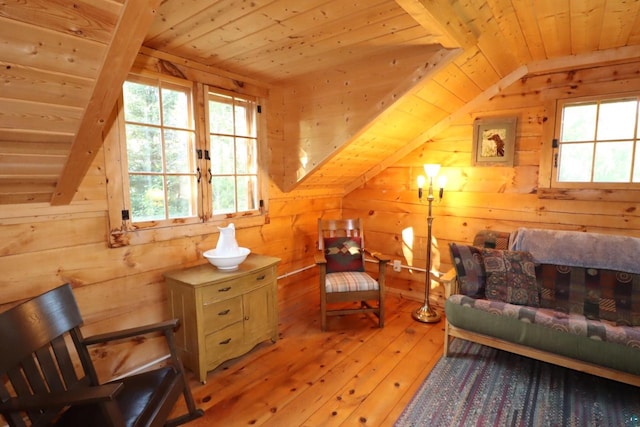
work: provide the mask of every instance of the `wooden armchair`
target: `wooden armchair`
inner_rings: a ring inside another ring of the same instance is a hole
[[[67,426],[149,426],[178,425],[202,415],[202,411],[196,409],[173,338],[173,331],[177,325],[177,320],[84,338],[80,330],[82,319],[70,285],[65,284],[0,314],[0,370],[3,380],[0,384],[0,412],[10,426],[44,425]],[[153,333],[163,333],[171,353],[170,362],[167,366],[130,376],[105,384],[99,384],[96,372],[91,360],[88,346]],[[170,412],[182,393],[189,412],[167,422]],[[80,360],[80,366],[74,366],[74,360]]]
[[[318,219],[318,252],[315,259],[320,275],[321,313],[321,330],[326,330],[327,316],[343,315],[358,313],[374,313],[378,318],[379,328],[384,326],[385,271],[389,258],[375,252],[370,252],[365,249],[362,223],[361,219],[326,220]],[[378,275],[377,280],[371,277],[364,269],[364,257],[365,253],[376,259],[378,263]],[[360,305],[356,308],[347,308],[342,304],[336,308],[327,308],[332,305],[357,301]]]

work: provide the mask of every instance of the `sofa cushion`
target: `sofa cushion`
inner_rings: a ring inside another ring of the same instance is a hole
[[[450,251],[452,260],[457,274],[459,293],[474,298],[485,298],[485,290],[486,278],[481,249],[473,246],[450,243]]]
[[[620,325],[640,326],[640,275],[612,270],[562,266],[551,264],[541,264],[536,266],[536,276],[541,292],[541,306],[566,313],[572,313],[583,315],[590,320],[608,320]]]
[[[361,248],[361,238],[357,236],[353,237],[334,237],[324,238],[325,257],[327,261],[326,270],[327,273],[350,271],[357,271],[361,272],[365,271],[364,266],[363,252]]]
[[[486,295],[488,299],[514,304],[538,307],[540,302],[539,292],[536,280],[534,263],[531,254],[527,252],[491,249],[483,248],[482,253],[486,275]]]

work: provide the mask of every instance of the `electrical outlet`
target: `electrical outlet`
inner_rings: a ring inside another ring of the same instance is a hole
[[[394,260],[393,263],[393,270],[396,272],[400,272],[402,268],[400,260]]]

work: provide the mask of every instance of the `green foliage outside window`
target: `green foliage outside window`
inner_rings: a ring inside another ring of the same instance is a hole
[[[197,209],[195,193],[194,148],[194,135],[190,121],[190,111],[189,96],[186,89],[173,90],[152,85],[126,81],[123,87],[127,145],[127,156],[129,176],[131,217],[134,222],[187,217],[196,215]]]

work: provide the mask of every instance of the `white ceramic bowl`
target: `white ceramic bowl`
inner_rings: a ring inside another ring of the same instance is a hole
[[[211,264],[215,266],[219,269],[225,271],[231,271],[236,270],[241,263],[244,262],[247,257],[250,253],[250,249],[239,246],[237,254],[229,255],[230,254],[220,255],[216,254],[216,249],[211,249],[204,252],[203,255]]]

